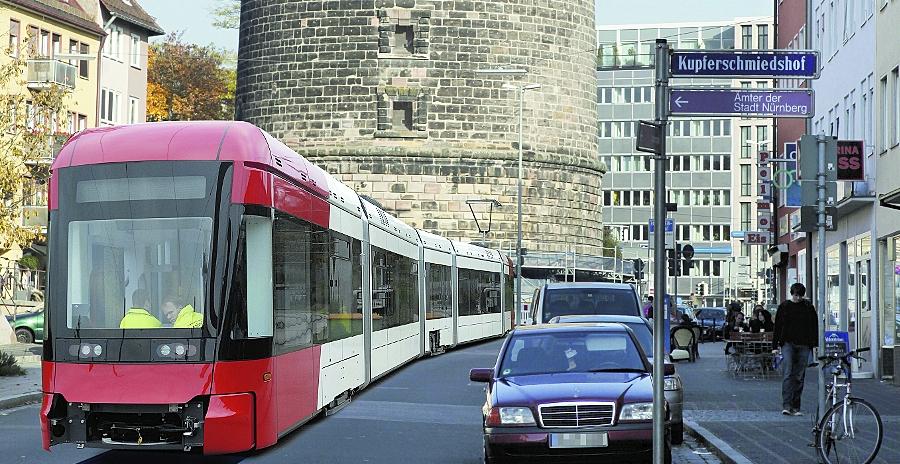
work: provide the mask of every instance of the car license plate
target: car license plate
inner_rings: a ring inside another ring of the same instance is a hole
[[[599,433],[551,433],[549,443],[550,448],[579,448],[608,447],[608,437],[606,432]]]

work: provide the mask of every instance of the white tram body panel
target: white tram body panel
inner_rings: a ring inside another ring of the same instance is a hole
[[[345,392],[360,388],[365,384],[367,359],[363,331],[357,334],[321,345],[320,362],[318,407],[322,408],[336,400]],[[361,201],[355,192],[326,173],[330,190],[329,203],[329,229],[365,243],[365,227],[363,207]],[[363,313],[354,313],[348,324],[352,327],[363,327]],[[362,306],[362,300],[354,303]]]
[[[453,241],[453,246],[456,251],[456,268],[457,280],[454,289],[459,304],[455,305],[458,313],[457,343],[464,343],[502,334],[502,305],[500,297],[500,274],[503,268],[498,252],[471,244]],[[465,276],[469,274],[478,279],[483,279],[486,273],[497,281],[491,286],[482,281],[473,282]]]
[[[424,231],[418,230],[423,249],[423,257],[425,272],[421,274],[425,277],[420,280],[420,285],[424,285],[425,319],[423,340],[424,352],[431,353],[438,347],[454,345],[454,339],[452,301],[453,295],[451,279],[446,280],[446,286],[439,283],[441,277],[450,275],[454,260],[455,250],[450,240],[441,236]]]
[[[418,273],[420,249],[419,237],[414,229],[365,200],[361,200],[369,218],[369,237],[373,255],[368,264],[372,267],[373,295],[371,347],[372,351],[371,364],[371,378],[376,378],[396,368],[420,354],[421,337],[419,321],[419,284]],[[401,262],[407,257],[416,271],[416,275],[405,275],[405,279],[394,279],[392,287],[379,284],[384,265],[378,258],[380,252],[388,252],[399,257]],[[390,314],[378,312],[386,307],[412,295],[416,296],[414,304],[400,303],[392,309],[399,314],[415,315],[412,319],[407,318],[403,323],[394,326]]]

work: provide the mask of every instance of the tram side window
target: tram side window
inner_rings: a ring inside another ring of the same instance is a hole
[[[504,290],[504,311],[513,311],[515,303],[514,290],[514,279],[507,275],[505,276],[503,292]]]
[[[380,330],[407,324],[418,321],[418,294],[417,290],[418,274],[418,263],[414,260],[377,247],[373,247],[373,330]]]
[[[349,238],[332,232],[329,269],[330,273],[330,287],[326,330],[317,337],[316,343],[324,343],[362,334],[362,308],[357,300],[357,296],[361,290],[361,271],[360,262],[361,244],[359,240]]]
[[[292,351],[310,346],[327,329],[328,258],[330,254],[328,244],[328,234],[325,230],[285,215],[278,214],[274,223],[272,244],[274,292],[274,342],[276,354]]]
[[[451,291],[452,287],[450,267],[432,263],[426,263],[427,289],[428,299],[427,303],[426,316],[427,319],[437,319],[441,318],[452,317],[452,310]]]
[[[459,315],[463,316],[487,314],[500,312],[500,302],[499,273],[459,268]]]

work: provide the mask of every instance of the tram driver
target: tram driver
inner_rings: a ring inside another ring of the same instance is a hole
[[[120,322],[120,328],[125,329],[139,329],[158,328],[162,326],[161,322],[149,312],[150,302],[150,295],[146,288],[138,288],[132,294],[132,305]]]
[[[182,305],[177,297],[173,296],[166,297],[162,306],[162,311],[169,323],[171,323],[173,328],[200,328],[203,324],[203,315],[195,311],[191,304]]]

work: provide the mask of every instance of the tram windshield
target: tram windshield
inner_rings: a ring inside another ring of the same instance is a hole
[[[213,219],[200,217],[181,217],[74,221],[68,224],[68,256],[67,327],[73,329],[91,328],[102,329],[198,328],[203,326],[205,308],[203,284],[207,280]]]

